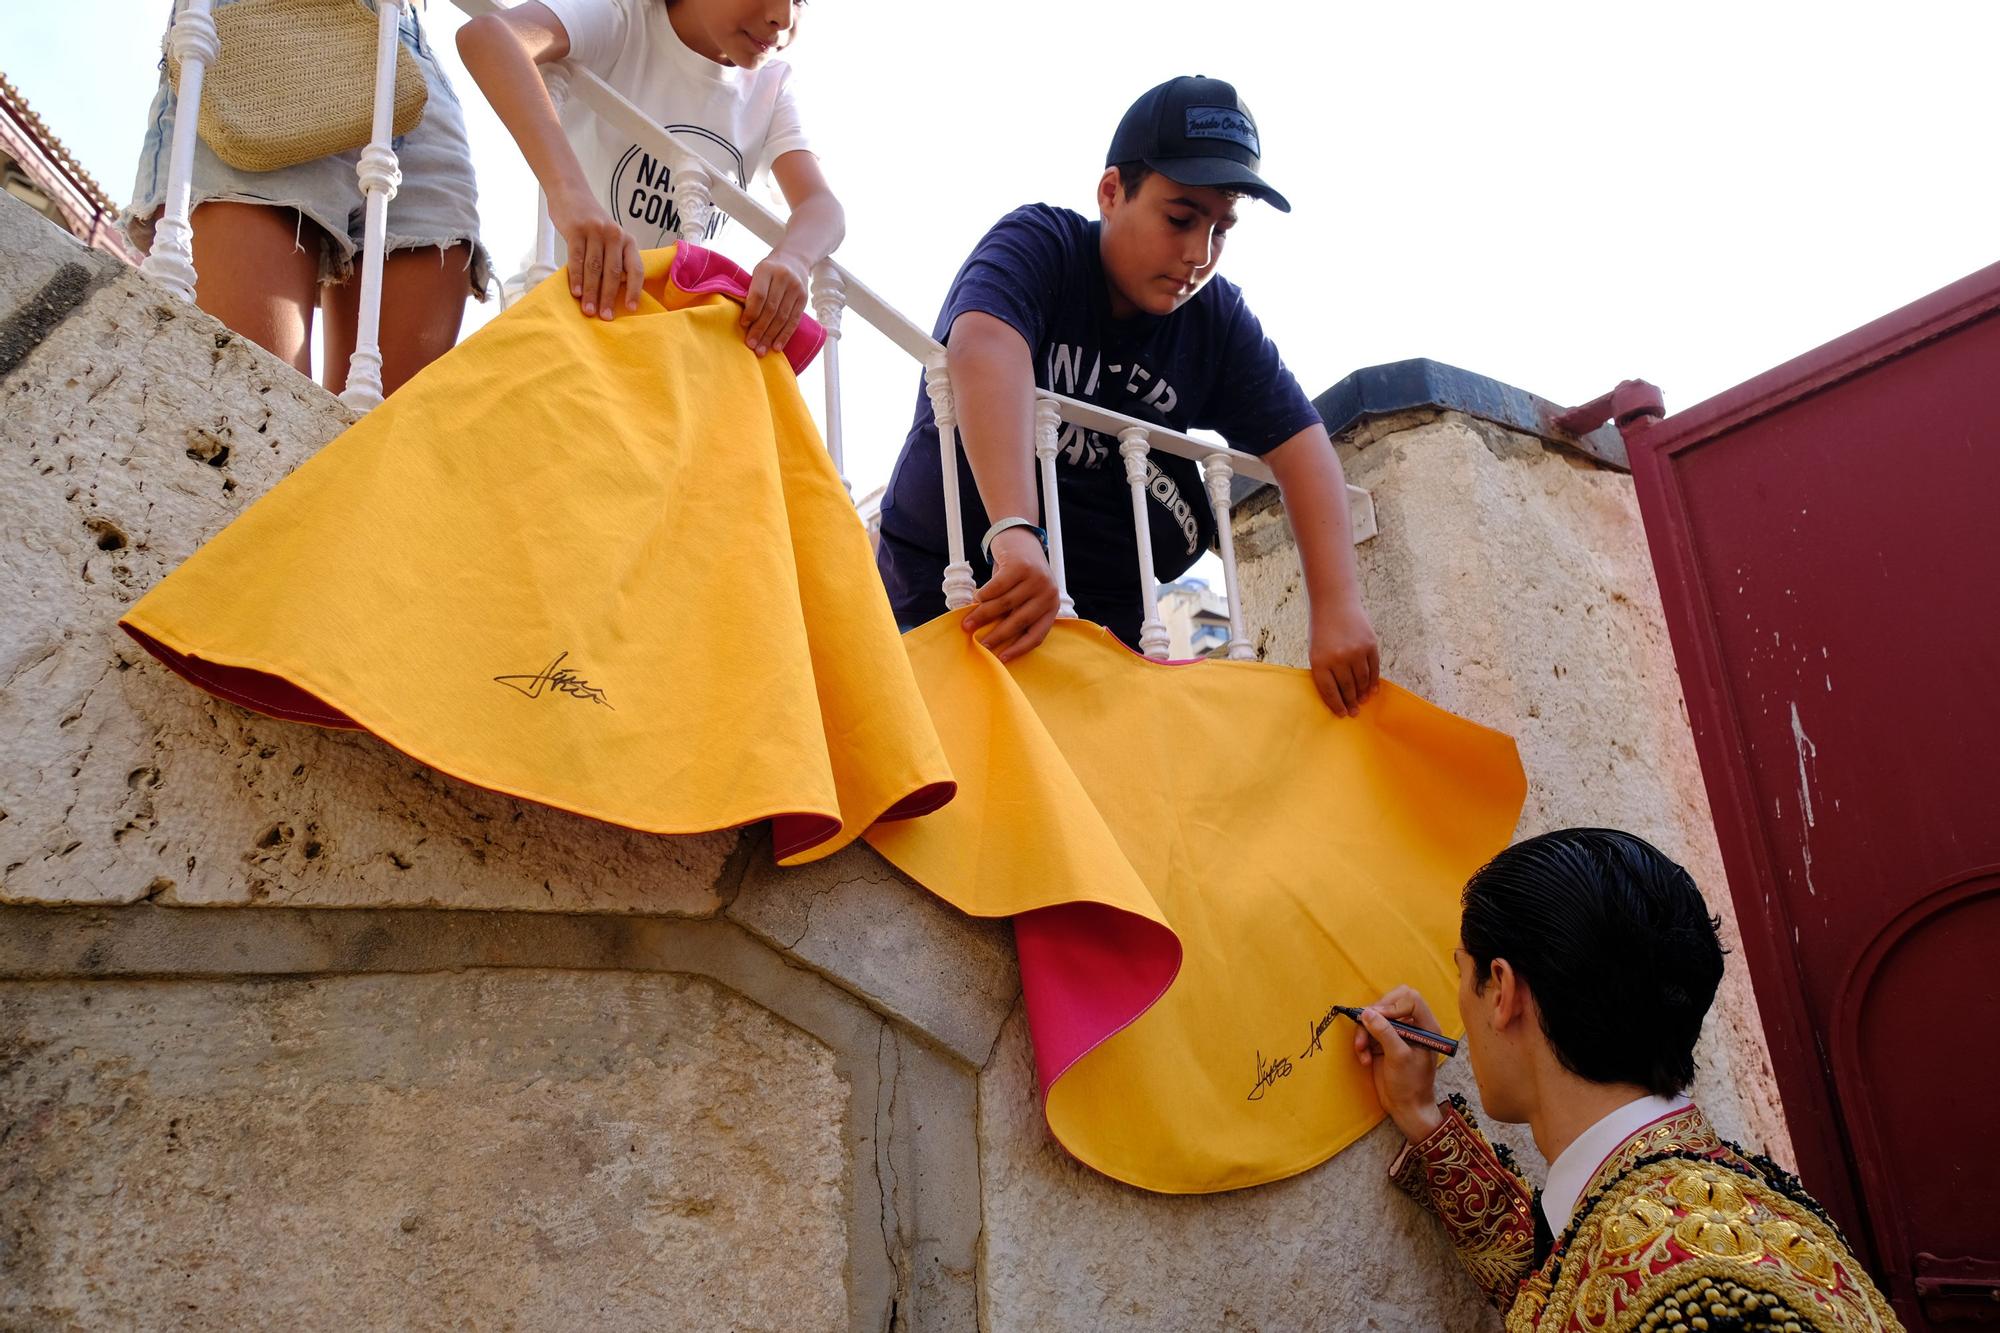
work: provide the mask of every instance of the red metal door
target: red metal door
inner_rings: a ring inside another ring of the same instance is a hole
[[[2000,1325],[2000,264],[1684,413],[1627,427],[1628,448],[1711,804],[1803,1178],[1842,1223],[1912,1329],[1953,1330]]]

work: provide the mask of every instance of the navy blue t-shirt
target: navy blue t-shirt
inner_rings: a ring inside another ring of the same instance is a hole
[[[996,317],[1020,332],[1031,349],[1036,385],[1174,430],[1214,428],[1236,449],[1262,455],[1320,419],[1233,283],[1216,276],[1173,314],[1113,319],[1099,248],[1100,224],[1069,210],[1038,203],[1011,212],[983,237],[955,278],[933,332],[943,342],[958,316],[973,310]],[[1130,494],[1116,437],[1062,423],[1057,458],[1067,584],[1080,616],[1106,626],[1136,646],[1142,614]],[[883,498],[878,565],[899,621],[907,625],[944,612],[942,585],[948,554],[937,432],[931,405],[920,384],[915,418]],[[1180,576],[1215,540],[1214,521],[1196,463],[1155,450],[1149,456],[1149,507],[1156,574],[1163,582]],[[966,555],[979,584],[991,576],[977,544],[990,524],[961,444],[958,457]]]

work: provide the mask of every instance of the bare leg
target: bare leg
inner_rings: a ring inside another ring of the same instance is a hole
[[[462,243],[443,251],[435,247],[394,251],[384,256],[383,299],[380,335],[384,395],[390,394],[455,344],[469,290],[466,268],[471,246]],[[326,363],[322,383],[335,394],[345,388],[348,365],[357,337],[360,278],[358,256],[354,272],[346,282],[321,288]]]
[[[198,205],[192,213],[194,263],[198,275],[196,303],[236,332],[293,365],[302,374],[311,376],[310,336],[320,262],[318,229],[293,209],[214,200]]]

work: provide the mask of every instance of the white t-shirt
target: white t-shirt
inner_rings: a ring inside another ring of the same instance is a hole
[[[774,58],[752,72],[710,61],[686,46],[672,27],[663,0],[542,0],[568,31],[571,63],[594,72],[744,188],[765,174],[778,155],[808,147],[792,94],[790,66]],[[678,239],[678,215],[672,205],[670,169],[648,150],[602,120],[573,94],[560,110],[563,129],[598,197],[644,250],[670,245]],[[713,237],[721,222],[721,213],[712,211],[707,235]]]

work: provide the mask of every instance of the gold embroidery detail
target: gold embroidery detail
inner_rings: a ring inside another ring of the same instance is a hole
[[[1733,1259],[1746,1264],[1755,1263],[1765,1254],[1763,1242],[1757,1231],[1741,1219],[1728,1217],[1716,1212],[1705,1212],[1683,1217],[1674,1227],[1674,1237],[1690,1250],[1717,1259]]]
[[[1532,1333],[1536,1330],[1549,1297],[1550,1285],[1543,1273],[1538,1272],[1523,1283],[1512,1306],[1507,1313],[1505,1323],[1506,1333]]]
[[[1438,1215],[1464,1266],[1490,1301],[1504,1310],[1514,1300],[1521,1281],[1530,1273],[1533,1259],[1532,1203],[1525,1183],[1503,1166],[1482,1134],[1453,1111],[1447,1111],[1443,1125],[1415,1149],[1422,1162],[1423,1200]]]
[[[1753,1263],[1765,1254],[1761,1235],[1744,1219],[1750,1211],[1741,1183],[1744,1179],[1723,1167],[1691,1167],[1677,1171],[1668,1182],[1666,1193],[1686,1212],[1673,1227],[1675,1237],[1690,1250],[1711,1257]]]
[[[1768,1250],[1804,1278],[1825,1289],[1833,1289],[1838,1278],[1832,1251],[1795,1222],[1775,1218],[1761,1224],[1758,1230]]]
[[[1635,1197],[1627,1201],[1605,1222],[1603,1233],[1605,1250],[1608,1254],[1622,1255],[1643,1249],[1658,1239],[1670,1227],[1674,1215],[1671,1209],[1654,1199]]]
[[[1725,1219],[1739,1218],[1749,1210],[1742,1189],[1743,1178],[1726,1168],[1714,1167],[1689,1167],[1679,1171],[1673,1176],[1667,1192],[1678,1203],[1687,1209],[1714,1213]]]
[[[1508,1333],[1620,1333],[1687,1326],[1755,1311],[1770,1327],[1794,1327],[1814,1333],[1903,1333],[1886,1302],[1820,1219],[1751,1176],[1689,1151],[1688,1158],[1645,1165],[1616,1181],[1580,1224],[1554,1278],[1551,1264],[1527,1280],[1504,1322]]]

